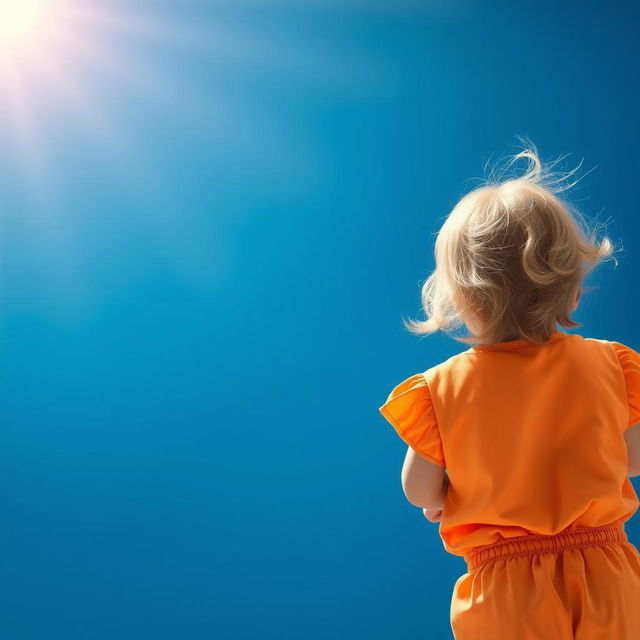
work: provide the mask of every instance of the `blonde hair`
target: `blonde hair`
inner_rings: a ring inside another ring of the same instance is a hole
[[[441,330],[447,333],[464,324],[473,331],[471,335],[453,338],[464,343],[491,343],[522,337],[537,344],[547,341],[559,324],[568,328],[581,326],[569,316],[577,295],[581,292],[584,277],[599,263],[613,254],[614,246],[606,235],[599,243],[578,210],[554,195],[576,184],[566,182],[580,166],[563,175],[554,174],[541,163],[535,146],[528,142],[529,147],[512,157],[506,169],[519,159],[528,159],[528,168],[523,175],[504,180],[490,180],[463,197],[447,217],[437,236],[434,249],[436,268],[422,285],[422,307],[427,317],[425,321],[410,320],[403,323],[413,333],[426,334]]]

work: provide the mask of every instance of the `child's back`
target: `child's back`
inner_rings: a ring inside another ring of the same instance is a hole
[[[403,484],[408,487],[412,473],[425,478],[447,477],[440,532],[446,551],[464,557],[469,571],[457,580],[451,602],[451,625],[457,640],[605,638],[624,640],[640,637],[640,553],[627,539],[624,523],[636,512],[640,503],[628,476],[640,472],[630,468],[625,437],[640,420],[640,354],[622,343],[546,329],[541,325],[524,326],[519,316],[544,318],[545,306],[548,317],[570,327],[577,326],[567,315],[584,273],[582,259],[591,255],[593,265],[611,249],[605,244],[589,246],[576,233],[574,268],[556,252],[558,237],[571,249],[571,221],[553,209],[558,203],[549,193],[544,214],[535,211],[537,194],[530,200],[511,189],[509,204],[491,202],[493,217],[511,216],[510,224],[494,225],[496,237],[472,247],[486,262],[470,255],[470,229],[478,229],[484,220],[472,210],[440,239],[439,264],[456,259],[454,283],[464,283],[464,269],[479,283],[489,284],[486,302],[480,288],[448,286],[448,301],[484,341],[396,385],[380,410],[407,443],[414,458],[403,472]],[[425,283],[425,308],[430,312],[426,332],[439,328],[437,302],[443,305],[442,271]],[[535,339],[513,338],[515,328],[509,317]],[[507,314],[491,314],[490,300],[507,306]],[[520,299],[510,308],[509,287],[517,284]],[[523,256],[526,241],[539,255]],[[505,340],[490,340],[500,327]],[[504,283],[497,296],[492,279]],[[554,308],[554,295],[567,301]],[[529,217],[514,226],[518,214]],[[537,224],[542,233],[531,240]],[[460,265],[457,249],[468,263]],[[491,243],[502,251],[489,251]]]

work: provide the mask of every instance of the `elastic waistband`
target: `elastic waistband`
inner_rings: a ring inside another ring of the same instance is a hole
[[[628,539],[623,521],[618,520],[610,524],[596,527],[570,527],[554,535],[531,534],[505,539],[489,545],[479,546],[474,548],[464,555],[469,573],[499,559],[530,556],[546,553],[554,553],[571,549],[602,545],[612,543],[626,542]]]

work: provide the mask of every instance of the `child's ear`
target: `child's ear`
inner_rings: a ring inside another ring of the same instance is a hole
[[[579,288],[576,295],[574,303],[573,310],[574,311],[576,310],[579,303],[580,298],[581,294],[581,288]]]

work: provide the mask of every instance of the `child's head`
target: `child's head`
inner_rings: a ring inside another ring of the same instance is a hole
[[[553,194],[565,188],[562,178],[554,177],[543,167],[533,146],[516,155],[509,164],[520,158],[528,159],[530,165],[524,175],[501,181],[491,181],[464,196],[445,220],[435,242],[435,269],[422,286],[422,302],[427,321],[410,321],[405,324],[414,333],[431,333],[439,329],[447,332],[465,324],[472,335],[455,339],[467,343],[489,343],[520,338],[528,339],[537,343],[546,341],[559,324],[568,328],[580,326],[568,315],[576,308],[584,277],[602,260],[612,255],[614,246],[606,236],[598,244],[594,234],[588,231],[580,213]]]

